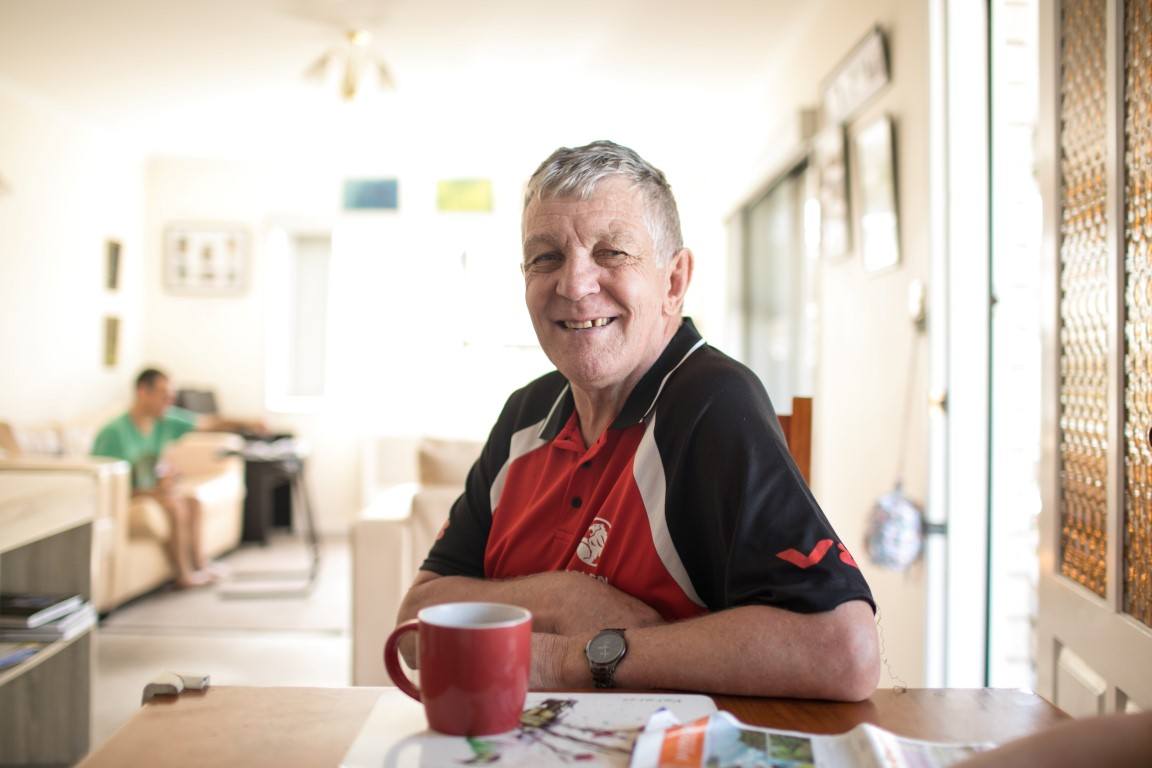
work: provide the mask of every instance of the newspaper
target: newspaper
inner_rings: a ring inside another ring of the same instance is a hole
[[[768,729],[744,724],[726,711],[683,724],[667,713],[655,713],[636,742],[629,768],[813,768],[827,766],[857,766],[861,768],[945,768],[996,745],[990,743],[946,743],[917,740],[898,736],[875,725],[864,723],[840,735],[821,735]]]

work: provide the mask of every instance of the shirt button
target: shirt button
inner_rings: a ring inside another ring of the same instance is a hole
[[[577,496],[573,497],[571,503],[574,508],[580,508],[582,505],[582,501],[581,497]]]

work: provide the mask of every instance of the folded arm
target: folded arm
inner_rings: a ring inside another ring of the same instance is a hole
[[[527,607],[534,615],[532,687],[573,690],[593,687],[583,648],[600,629],[611,627],[627,628],[628,653],[615,672],[616,687],[631,689],[675,689],[724,694],[858,700],[869,697],[879,678],[878,644],[871,606],[860,600],[849,601],[827,612],[802,614],[768,606],[742,606],[675,623],[663,623],[652,608],[610,586],[582,574],[557,572],[501,581],[489,581],[421,572],[400,609],[399,621],[406,621],[427,605],[460,600],[502,601]]]
[[[596,579],[581,573],[565,572],[549,572],[505,580],[488,580],[454,576],[444,576],[428,571],[421,571],[403,601],[397,619],[398,623],[412,619],[424,607],[450,602],[469,601],[501,602],[521,606],[533,613],[533,632],[563,635],[570,635],[607,626],[637,627],[663,623],[660,615],[646,604]]]
[[[635,689],[675,689],[724,694],[810,698],[855,701],[869,697],[875,688],[879,677],[878,647],[871,609],[864,601],[850,601],[823,613],[803,614],[761,605],[741,606],[676,623],[632,629],[627,632],[628,651],[615,672],[616,687]],[[573,635],[543,637],[532,649],[541,656],[533,662],[542,665],[537,683],[544,688],[589,687],[591,680],[583,648],[596,632]]]

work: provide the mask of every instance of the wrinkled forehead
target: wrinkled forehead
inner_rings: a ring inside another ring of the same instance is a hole
[[[555,185],[549,188],[537,190],[535,194],[527,198],[522,213],[522,228],[526,226],[531,216],[537,213],[542,205],[556,202],[563,203],[603,203],[607,206],[616,206],[638,210],[647,221],[652,207],[652,202],[642,186],[625,176],[614,174],[599,179],[592,183],[579,186],[567,185]]]

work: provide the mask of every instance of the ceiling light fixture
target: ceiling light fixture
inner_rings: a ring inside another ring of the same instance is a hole
[[[382,89],[395,90],[395,83],[385,62],[374,54],[370,47],[372,38],[371,33],[364,29],[352,29],[345,33],[344,40],[324,53],[305,70],[304,77],[309,80],[327,82],[333,69],[338,73],[341,98],[349,102],[355,100],[369,74],[373,72],[376,84]]]

